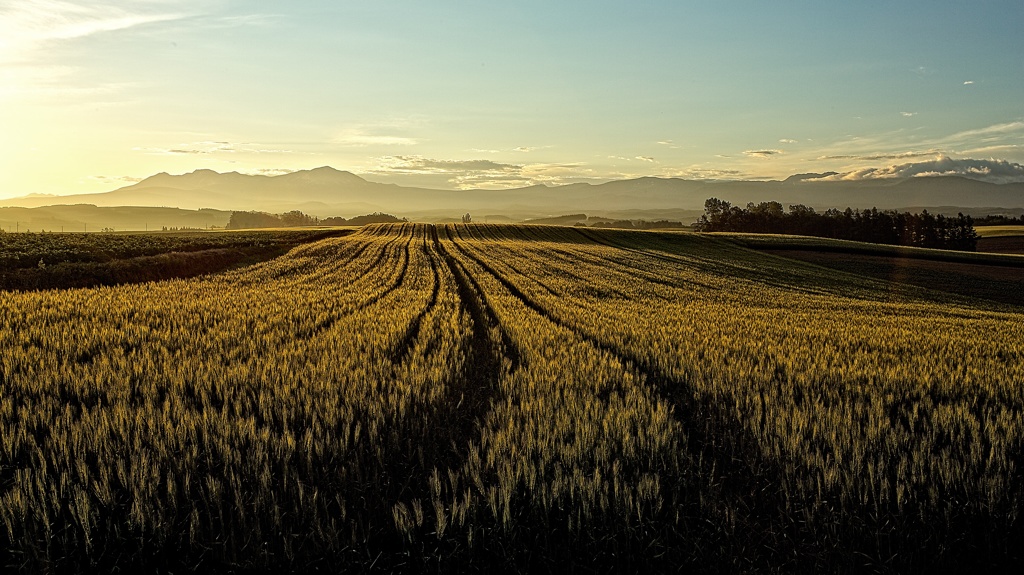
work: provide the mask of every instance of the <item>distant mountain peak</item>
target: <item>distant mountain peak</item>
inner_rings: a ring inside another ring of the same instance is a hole
[[[272,179],[282,182],[301,183],[310,185],[325,186],[344,185],[348,186],[355,185],[363,185],[368,183],[366,180],[350,172],[339,170],[329,166],[323,166],[314,169],[297,171],[272,177]]]

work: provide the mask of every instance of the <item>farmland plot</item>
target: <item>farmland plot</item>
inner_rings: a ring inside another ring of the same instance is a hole
[[[6,565],[31,571],[137,566],[225,570],[453,569],[550,570],[570,565],[601,570],[682,567],[699,570],[894,571],[1010,565],[1019,560],[1024,489],[1024,314],[1019,307],[867,279],[749,250],[721,237],[530,226],[394,224],[364,227],[360,232],[299,247],[275,260],[214,276],[116,287],[0,294],[0,534]]]

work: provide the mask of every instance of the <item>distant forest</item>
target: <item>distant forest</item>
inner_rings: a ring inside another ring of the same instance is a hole
[[[379,212],[358,216],[348,219],[341,217],[332,217],[321,219],[296,210],[281,214],[272,214],[263,212],[247,211],[237,211],[233,212],[227,225],[228,229],[274,228],[279,227],[320,226],[359,226],[372,223],[390,223],[408,221],[404,218],[399,218],[393,215]]]
[[[773,201],[756,204],[748,203],[745,209],[716,198],[709,198],[705,203],[705,212],[695,224],[696,230],[710,232],[724,231],[735,232],[789,234],[831,238],[885,244],[970,251],[976,251],[978,236],[972,218],[961,213],[956,218],[930,214],[927,209],[915,215],[908,212],[847,209],[843,211],[834,208],[818,214],[811,206],[791,205],[787,213],[780,202]]]
[[[976,225],[994,226],[997,225],[1024,225],[1024,215],[1015,217],[1010,215],[988,215],[975,220]]]
[[[633,220],[616,220],[612,221],[599,221],[591,225],[591,227],[602,228],[637,229],[651,230],[656,229],[673,229],[686,227],[680,221],[658,220],[659,221]]]

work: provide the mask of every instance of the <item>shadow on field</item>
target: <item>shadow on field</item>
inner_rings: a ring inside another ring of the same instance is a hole
[[[1024,261],[1021,267],[972,263],[950,262],[887,256],[830,252],[794,250],[761,250],[775,255],[806,262],[857,275],[937,290],[957,295],[983,299],[1011,305],[1024,306]]]
[[[0,271],[0,290],[25,291],[83,288],[133,284],[173,279],[181,279],[222,272],[252,265],[273,259],[283,255],[296,246],[350,233],[346,230],[327,232],[297,239],[284,240],[266,245],[244,246],[171,252],[133,257],[122,257],[107,261],[85,262],[64,262],[51,265]]]

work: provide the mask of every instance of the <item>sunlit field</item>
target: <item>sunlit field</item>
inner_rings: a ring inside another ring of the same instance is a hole
[[[977,231],[980,236],[985,238],[992,237],[1015,237],[1024,236],[1024,226],[1014,225],[1001,225],[997,226],[978,226]]]
[[[1024,386],[1024,306],[971,292],[870,277],[753,249],[732,236],[508,225],[370,225],[350,235],[303,244],[269,261],[201,277],[95,288],[0,292],[0,559],[6,568],[28,572],[147,570],[232,572],[515,571],[877,572],[1001,570],[1024,561]]]

